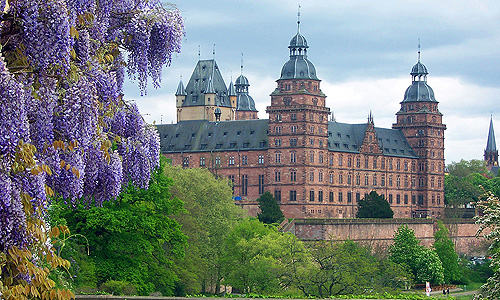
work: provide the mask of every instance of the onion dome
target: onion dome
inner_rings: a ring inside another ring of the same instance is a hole
[[[412,84],[407,89],[405,93],[403,102],[436,102],[433,89],[427,84],[427,78],[428,72],[426,66],[420,62],[420,51],[419,53],[419,58],[417,63],[413,66],[410,74],[412,75]]]
[[[297,34],[291,39],[289,47],[290,51],[290,58],[288,62],[286,62],[282,68],[281,75],[280,79],[310,79],[319,80],[316,75],[316,71],[314,66],[307,58],[307,50],[309,47],[306,40],[304,36],[301,35],[298,28]]]
[[[182,80],[182,78],[180,81],[175,95],[178,96],[186,96],[187,94],[184,87]]]

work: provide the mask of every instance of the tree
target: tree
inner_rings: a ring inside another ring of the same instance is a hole
[[[224,268],[224,282],[246,293],[275,293],[277,288],[279,287],[277,274],[280,267],[279,262],[272,257],[276,254],[276,240],[279,236],[275,229],[266,226],[256,219],[249,219],[247,218],[239,222],[229,234],[225,242],[223,262]],[[272,236],[272,238],[266,237]]]
[[[280,233],[274,227],[264,224],[253,218],[247,218],[239,222],[227,237],[224,249],[223,265],[225,283],[245,293],[252,293],[277,294],[281,291],[290,288],[296,282],[297,274],[312,263],[303,243],[290,233]]]
[[[481,160],[474,159],[467,161],[462,159],[460,162],[453,162],[447,166],[450,175],[456,176],[460,178],[464,178],[471,174],[476,173],[484,175],[489,174],[489,172],[486,166],[485,161]]]
[[[449,232],[448,230],[441,221],[438,221],[438,229],[434,235],[434,247],[437,254],[442,264],[444,271],[444,281],[447,283],[460,283],[461,278],[462,278],[459,265],[459,258],[455,250],[454,242],[449,238]]]
[[[389,203],[385,199],[383,195],[378,195],[375,191],[371,191],[368,195],[359,201],[358,206],[358,211],[356,217],[359,218],[392,218],[394,214]]]
[[[296,284],[299,289],[307,296],[314,296],[320,298],[325,298],[332,297],[336,295],[355,294],[361,294],[367,289],[377,292],[386,291],[391,287],[399,287],[410,275],[402,268],[393,263],[378,258],[371,254],[370,249],[351,241],[339,242],[331,240],[329,241],[320,241],[308,243],[308,250],[314,263],[306,265],[308,267],[299,269]]]
[[[259,203],[259,207],[261,211],[258,214],[258,219],[262,222],[268,224],[276,223],[280,223],[284,219],[284,215],[280,208],[280,207],[276,200],[271,193],[267,191],[258,198],[257,201]]]
[[[221,178],[217,179],[206,169],[197,168],[187,169],[167,165],[164,170],[165,174],[173,180],[170,193],[184,202],[185,212],[180,213],[175,219],[182,225],[182,230],[188,237],[188,245],[184,260],[176,260],[175,266],[176,272],[180,279],[177,288],[176,295],[193,294],[204,292],[219,292],[220,281],[222,280],[221,265],[221,257],[224,247],[224,242],[228,234],[245,212],[235,205],[232,199],[232,191],[227,179]]]
[[[482,193],[481,188],[477,185],[473,184],[469,176],[462,178],[455,175],[445,175],[444,185],[445,199],[445,204],[450,207],[461,207],[471,203],[474,203],[478,201],[478,199]]]
[[[443,267],[438,255],[434,250],[423,247],[415,236],[415,232],[406,225],[401,225],[394,235],[393,243],[389,248],[389,258],[394,262],[410,269],[416,282],[421,283],[428,281],[432,283],[440,284],[444,282]]]
[[[183,23],[178,10],[164,8],[158,0],[132,1],[0,0],[0,156],[2,160],[0,167],[0,227],[2,231],[0,238],[0,264],[7,275],[2,277],[0,291],[3,298],[21,299],[35,297],[68,298],[72,296],[66,289],[59,292],[43,267],[48,264],[52,268],[70,265],[59,258],[47,239],[48,232],[54,241],[65,228],[49,231],[45,219],[49,200],[54,196],[63,198],[75,205],[82,203],[89,207],[116,198],[123,187],[131,182],[140,187],[147,187],[152,170],[158,165],[159,149],[159,137],[154,127],[146,125],[135,105],[123,100],[122,89],[125,67],[132,78],[137,77],[141,91],[145,92],[148,75],[152,78],[154,85],[158,85],[162,66],[170,64],[171,54],[179,51],[183,33]]]
[[[494,271],[493,275],[487,280],[486,284],[482,286],[482,292],[478,295],[479,299],[500,299],[500,267],[499,269],[500,261],[500,199],[490,192],[487,192],[483,200],[478,203],[477,207],[483,211],[482,215],[476,217],[476,221],[479,225],[477,236],[483,232],[485,237],[492,242],[489,248],[489,252],[492,258],[490,265]]]
[[[164,176],[162,168],[158,168],[153,174],[147,190],[129,185],[125,191],[114,201],[104,203],[102,207],[93,207],[87,208],[81,205],[73,209],[61,201],[53,210],[60,210],[54,213],[58,219],[53,219],[53,223],[58,222],[65,222],[73,234],[85,237],[88,244],[90,256],[84,256],[79,262],[75,261],[74,271],[78,270],[80,264],[90,263],[94,265],[95,273],[95,285],[98,286],[111,280],[127,282],[133,285],[140,295],[147,295],[158,290],[164,295],[174,295],[174,284],[178,279],[173,270],[174,259],[183,257],[187,238],[182,232],[179,223],[169,216],[177,215],[182,209],[182,202],[168,192],[173,180]],[[61,249],[61,256],[67,259],[75,260],[71,255],[74,251],[69,252],[65,249]]]

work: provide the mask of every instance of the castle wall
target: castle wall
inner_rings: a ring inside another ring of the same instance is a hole
[[[343,241],[348,239],[357,242],[368,245],[375,249],[385,250],[392,242],[394,234],[400,226],[405,225],[414,230],[416,237],[420,240],[422,245],[429,247],[434,243],[434,234],[438,228],[436,220],[430,219],[348,219],[342,220],[338,219],[298,219],[293,221],[293,225],[289,231],[302,240],[308,241],[315,240],[336,240]],[[472,220],[460,220],[456,222],[452,222],[445,220],[444,224],[449,230],[450,236],[455,244],[457,252],[471,256],[476,255],[485,255],[487,248],[487,243],[482,233],[477,239],[476,234],[478,227]]]

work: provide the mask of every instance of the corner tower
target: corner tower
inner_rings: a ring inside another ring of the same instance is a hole
[[[324,176],[319,174],[328,174],[326,161],[328,153],[328,116],[331,110],[325,106],[326,97],[320,89],[320,81],[317,77],[315,67],[307,58],[308,45],[306,39],[300,33],[300,20],[297,21],[298,27],[296,35],[291,39],[289,46],[289,59],[282,68],[280,77],[277,81],[277,87],[271,94],[271,105],[267,107],[266,111],[269,115],[269,154],[269,163],[268,168],[269,188],[279,203],[286,205],[287,214],[297,216],[305,213],[304,204],[315,200],[319,190],[323,188],[319,181],[309,180],[315,176]]]
[[[438,103],[435,99],[433,90],[427,83],[427,78],[428,72],[426,68],[420,61],[420,49],[418,55],[418,61],[413,67],[411,71],[412,83],[407,89],[402,102],[400,111],[396,113],[397,119],[397,123],[393,124],[393,128],[401,130],[418,157],[416,165],[412,165],[413,173],[417,177],[412,179],[417,195],[416,207],[411,214],[427,215],[433,217],[443,217],[444,211],[444,171],[445,167],[444,152],[444,131],[446,127],[442,122],[442,115],[438,109]]]

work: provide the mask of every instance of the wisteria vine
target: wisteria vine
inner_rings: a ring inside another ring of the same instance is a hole
[[[125,100],[122,89],[125,72],[132,79],[137,79],[141,92],[145,93],[149,77],[156,88],[161,81],[161,68],[170,64],[173,53],[179,52],[184,29],[180,12],[174,7],[164,7],[159,0],[0,0],[0,229],[0,251],[4,252],[12,246],[29,247],[30,237],[26,231],[24,201],[29,201],[34,208],[47,208],[50,197],[60,197],[73,204],[99,205],[116,197],[125,185],[131,184],[147,188],[151,172],[159,163],[159,138],[155,128],[145,123],[135,105]]]

